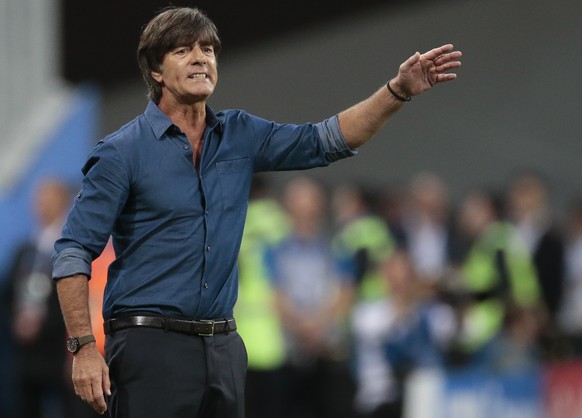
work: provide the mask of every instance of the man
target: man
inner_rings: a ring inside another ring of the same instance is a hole
[[[20,400],[19,416],[26,418],[42,417],[43,408],[48,409],[43,404],[47,398],[52,400],[51,405],[63,415],[71,417],[69,401],[74,396],[63,376],[68,360],[62,345],[65,329],[61,319],[57,296],[50,279],[51,269],[50,259],[54,242],[58,238],[66,216],[71,199],[69,187],[62,181],[57,179],[46,179],[39,183],[35,191],[33,202],[33,211],[38,225],[33,236],[20,246],[15,257],[10,276],[13,286],[13,311],[12,332],[17,345],[16,368],[18,372],[17,386],[20,390]]]
[[[284,408],[285,385],[283,380],[285,356],[285,343],[280,319],[276,311],[274,290],[269,277],[265,254],[268,249],[277,244],[289,235],[291,227],[288,216],[275,197],[270,187],[261,175],[255,175],[253,180],[249,196],[248,208],[238,262],[239,280],[237,301],[234,313],[237,323],[237,330],[244,339],[248,360],[245,387],[245,399],[246,415],[255,418],[265,418],[280,417]]]
[[[459,270],[460,282],[466,298],[463,308],[461,330],[458,340],[461,353],[466,359],[478,363],[489,359],[507,326],[528,325],[523,330],[527,336],[532,332],[529,324],[540,324],[540,293],[538,277],[532,257],[514,225],[502,218],[493,196],[481,190],[469,192],[461,204],[459,215],[461,232],[470,244]]]
[[[284,332],[286,347],[286,361],[281,378],[285,385],[284,406],[277,416],[283,418],[331,417],[336,418],[351,417],[352,385],[348,365],[349,342],[347,336],[347,315],[353,300],[354,280],[354,269],[352,261],[345,253],[335,254],[332,249],[331,240],[324,227],[327,207],[327,197],[323,186],[312,178],[301,176],[290,181],[283,191],[283,202],[291,221],[291,231],[289,235],[268,250],[265,259],[275,293],[275,303]]]
[[[70,350],[75,353],[73,375],[76,392],[101,414],[109,407],[112,417],[244,417],[243,393],[246,356],[232,316],[237,292],[237,258],[244,222],[249,189],[253,172],[298,169],[329,165],[332,161],[355,154],[352,150],[365,143],[408,99],[437,84],[457,77],[447,71],[459,67],[461,53],[449,45],[413,55],[401,65],[397,76],[366,100],[317,125],[279,125],[239,111],[213,112],[206,104],[218,81],[217,54],[221,45],[214,24],[196,8],[171,8],[160,13],[143,29],[138,49],[138,60],[151,97],[145,113],[99,143],[84,166],[84,182],[54,251],[53,270],[65,322],[70,336]],[[111,233],[117,257],[110,267],[104,302],[107,364],[91,342],[90,319],[86,302],[90,263],[103,249]]]
[[[507,198],[511,223],[515,225],[518,235],[522,239],[531,255],[539,281],[541,296],[548,315],[547,332],[552,333],[556,327],[556,316],[562,302],[565,271],[565,253],[563,238],[556,224],[550,201],[549,190],[541,175],[531,172],[522,172],[510,182]]]

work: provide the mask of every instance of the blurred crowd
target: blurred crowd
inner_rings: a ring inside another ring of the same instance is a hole
[[[344,184],[331,188],[310,177],[298,176],[276,191],[268,187],[264,177],[255,178],[239,262],[240,292],[235,314],[249,354],[247,397],[249,418],[283,417],[294,418],[336,417],[386,418],[403,416],[407,376],[420,369],[447,370],[476,367],[500,374],[531,370],[546,362],[582,356],[582,203],[576,202],[558,215],[543,177],[533,172],[520,172],[500,190],[474,188],[453,202],[446,183],[435,173],[417,174],[405,187],[379,191],[358,184]]]
[[[473,189],[453,204],[446,183],[434,173],[418,173],[406,187],[375,190],[355,184],[328,187],[311,177],[299,175],[275,191],[264,176],[255,177],[239,261],[240,287],[235,316],[248,350],[247,407],[248,418],[386,418],[403,416],[406,378],[415,370],[479,367],[498,372],[534,368],[544,361],[582,357],[582,201],[575,201],[558,216],[543,177],[529,171],[515,176],[502,190]],[[65,332],[50,274],[50,256],[70,203],[71,191],[60,180],[48,179],[38,186],[34,205],[38,226],[33,237],[19,245],[0,303],[0,417],[42,418],[91,417],[95,415],[73,395],[70,379],[70,358],[64,351]],[[99,307],[99,289],[93,306]]]
[[[97,416],[74,395],[71,379],[71,359],[64,347],[66,331],[61,314],[55,287],[51,278],[51,258],[54,243],[60,235],[63,224],[71,203],[72,191],[67,183],[55,178],[47,178],[40,182],[35,191],[31,209],[34,217],[29,222],[35,226],[33,235],[16,244],[12,265],[8,268],[8,278],[0,288],[0,416],[8,418],[63,418],[67,417],[89,418]]]

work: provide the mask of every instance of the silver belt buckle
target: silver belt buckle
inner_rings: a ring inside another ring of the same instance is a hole
[[[209,337],[214,335],[215,327],[215,321],[209,320],[200,320],[199,322],[206,324],[210,324],[211,325],[211,329],[210,333],[200,333],[197,335],[204,337]]]

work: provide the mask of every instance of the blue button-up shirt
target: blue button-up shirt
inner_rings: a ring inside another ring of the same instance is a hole
[[[203,319],[230,317],[237,297],[238,282],[237,259],[243,230],[250,187],[253,173],[272,170],[294,170],[327,165],[332,161],[355,154],[347,146],[340,132],[336,116],[317,124],[292,125],[274,123],[238,110],[231,110],[215,113],[207,106],[207,125],[204,134],[199,170],[194,167],[192,149],[187,138],[154,103],[150,101],[144,113],[98,143],[83,168],[83,186],[70,212],[61,237],[56,243],[53,258],[53,276],[55,280],[77,274],[91,275],[91,261],[101,253],[111,234],[117,259],[110,266],[104,298],[103,314],[105,318],[133,312],[140,312]]]

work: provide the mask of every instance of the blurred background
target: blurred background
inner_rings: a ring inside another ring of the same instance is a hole
[[[309,172],[310,180],[322,185],[322,224],[332,247],[353,264],[347,301],[342,310],[347,329],[346,348],[336,360],[346,368],[345,385],[323,394],[318,399],[346,398],[354,416],[465,417],[569,417],[582,415],[582,366],[578,363],[582,325],[582,232],[582,177],[579,173],[582,92],[579,72],[582,67],[582,3],[576,0],[448,0],[290,1],[174,1],[170,4],[200,7],[216,22],[224,45],[219,60],[220,81],[210,104],[214,109],[239,108],[277,122],[317,122],[365,98],[397,73],[398,65],[411,54],[450,42],[464,53],[458,79],[413,99],[355,158]],[[94,142],[144,111],[147,95],[134,58],[141,27],[168,1],[144,0],[85,2],[70,0],[0,0],[0,124],[4,132],[0,140],[0,417],[91,416],[71,399],[65,370],[70,361],[60,350],[65,339],[53,292],[45,283],[50,244],[70,198],[80,186],[82,165]],[[266,390],[308,368],[314,381],[325,372],[291,361],[284,317],[275,304],[263,314],[280,317],[283,356],[267,365],[251,362],[249,390],[262,400]],[[261,177],[260,199],[269,198],[289,224],[286,234],[270,239],[273,227],[259,230],[260,251],[276,246],[298,223],[283,197],[300,173],[272,173]],[[382,222],[361,235],[386,228],[382,246],[344,233],[350,222],[365,215]],[[397,355],[400,346],[427,345],[431,340],[435,356]],[[382,284],[372,298],[365,296],[367,270],[373,269]],[[403,289],[395,281],[408,265],[414,286],[414,291]],[[299,416],[327,416],[308,402]],[[285,296],[274,283],[263,301]],[[343,216],[336,205],[366,207]],[[525,360],[498,367],[501,358]],[[424,318],[441,318],[433,331]],[[95,285],[95,306],[99,304],[99,286]],[[245,302],[245,288],[241,288],[241,309]],[[366,205],[353,203],[360,194]]]

